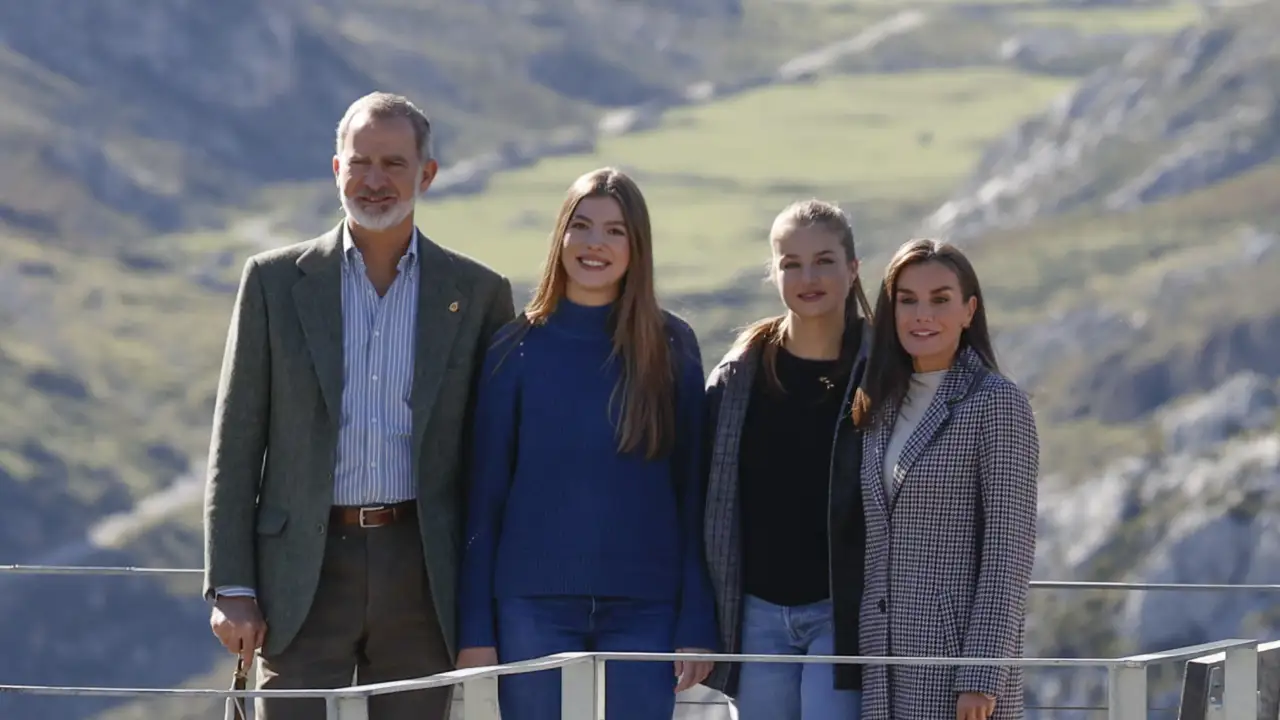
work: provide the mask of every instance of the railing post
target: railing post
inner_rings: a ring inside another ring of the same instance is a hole
[[[593,663],[595,676],[596,698],[596,704],[598,720],[604,720],[606,711],[606,699],[605,694],[606,688],[605,675],[605,660],[593,657]]]
[[[1108,673],[1108,720],[1147,720],[1147,684],[1148,678],[1147,667],[1143,664],[1122,660],[1115,665],[1110,666]]]
[[[467,680],[462,683],[462,690],[463,720],[498,720],[499,716],[498,705],[498,679],[494,677],[481,677]]]
[[[332,697],[326,697],[326,711],[325,720],[369,720],[368,705],[368,697],[360,696]]]
[[[1225,650],[1223,698],[1223,707],[1226,720],[1255,720],[1258,716],[1258,656],[1256,645]]]
[[[593,657],[587,657],[561,668],[562,690],[562,720],[604,720],[603,676],[604,664]]]

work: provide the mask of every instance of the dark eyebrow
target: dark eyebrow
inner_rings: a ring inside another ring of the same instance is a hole
[[[830,249],[826,249],[819,252],[815,253],[815,257],[819,257],[833,255],[834,251]],[[781,257],[788,258],[795,258],[800,257],[796,254],[792,253],[786,253]]]
[[[956,288],[950,285],[945,285],[934,288],[926,294],[937,294],[943,292],[957,292]],[[907,294],[916,295],[915,291],[908,288],[899,288],[895,291],[901,294]]]
[[[353,151],[347,155],[349,161],[355,160],[370,161],[374,158],[370,156],[364,155]],[[394,154],[381,158],[385,161],[407,162],[406,156]]]
[[[594,221],[589,217],[580,213],[574,213],[573,219],[582,221],[590,224],[594,224]],[[621,220],[611,220],[602,224],[607,227],[612,226],[625,227],[625,222]]]

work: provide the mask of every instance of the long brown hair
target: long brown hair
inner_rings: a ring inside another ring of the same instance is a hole
[[[616,430],[619,452],[642,450],[646,458],[655,459],[669,454],[674,444],[675,426],[673,358],[666,331],[666,318],[655,294],[651,223],[646,201],[634,180],[617,169],[606,167],[584,174],[572,183],[563,201],[550,238],[549,249],[540,280],[521,317],[526,328],[546,323],[564,296],[567,276],[562,259],[564,238],[579,203],[586,197],[611,197],[622,210],[631,255],[611,316],[614,355],[623,361],[622,374],[612,400],[621,402],[620,421]]]
[[[857,260],[853,228],[848,216],[835,204],[815,199],[793,202],[776,216],[770,231],[770,244],[776,248],[778,242],[789,233],[797,229],[815,226],[836,236],[845,254],[845,263]],[[758,345],[762,347],[762,363],[769,386],[778,391],[785,391],[777,374],[778,350],[784,343],[790,329],[790,314],[784,314],[759,320],[743,329],[734,342],[733,351],[743,352]],[[851,330],[856,326],[860,307],[864,316],[871,319],[872,312],[859,275],[855,276],[845,302],[845,335],[837,368],[842,372],[852,366],[859,336]],[[770,261],[770,279],[779,271],[776,262]]]
[[[959,350],[972,347],[986,367],[995,372],[999,371],[990,337],[984,301],[976,271],[962,251],[953,245],[934,239],[912,239],[901,246],[889,262],[878,296],[873,323],[873,342],[864,382],[856,394],[852,412],[855,426],[868,427],[885,407],[897,407],[907,394],[913,372],[913,361],[898,339],[896,320],[896,286],[901,273],[912,265],[935,262],[947,267],[956,275],[964,302],[976,297],[977,307],[969,326],[960,333]]]

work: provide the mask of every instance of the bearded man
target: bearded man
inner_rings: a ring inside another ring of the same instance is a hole
[[[430,187],[439,167],[431,154],[431,125],[423,112],[402,96],[377,92],[353,102],[338,125],[333,170],[346,218],[319,238],[253,256],[245,265],[230,325],[215,406],[205,504],[205,597],[212,603],[211,628],[227,649],[250,662],[259,653],[258,687],[272,689],[330,688],[420,677],[451,670],[455,660],[455,591],[461,528],[465,443],[476,379],[492,334],[515,316],[509,281],[481,263],[434,243],[414,225],[415,200]],[[370,720],[445,720],[452,694],[446,689],[376,696],[370,700]],[[326,706],[321,699],[259,699],[258,720],[323,720]]]

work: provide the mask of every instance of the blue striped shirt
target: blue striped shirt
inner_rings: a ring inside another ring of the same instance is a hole
[[[343,326],[344,377],[335,469],[334,504],[351,506],[388,504],[416,498],[416,486],[411,470],[412,414],[409,401],[412,388],[419,275],[417,231],[397,266],[398,275],[384,296],[380,297],[368,277],[362,256],[344,223],[341,283]]]
[[[413,377],[418,287],[418,235],[416,231],[407,251],[398,264],[398,275],[384,296],[379,296],[367,275],[366,266],[344,223],[341,286],[344,348],[344,377],[335,471],[334,504],[366,506],[393,503],[416,498],[416,486],[411,470],[412,415],[409,403]],[[217,596],[255,596],[253,587],[228,586],[215,589]]]

